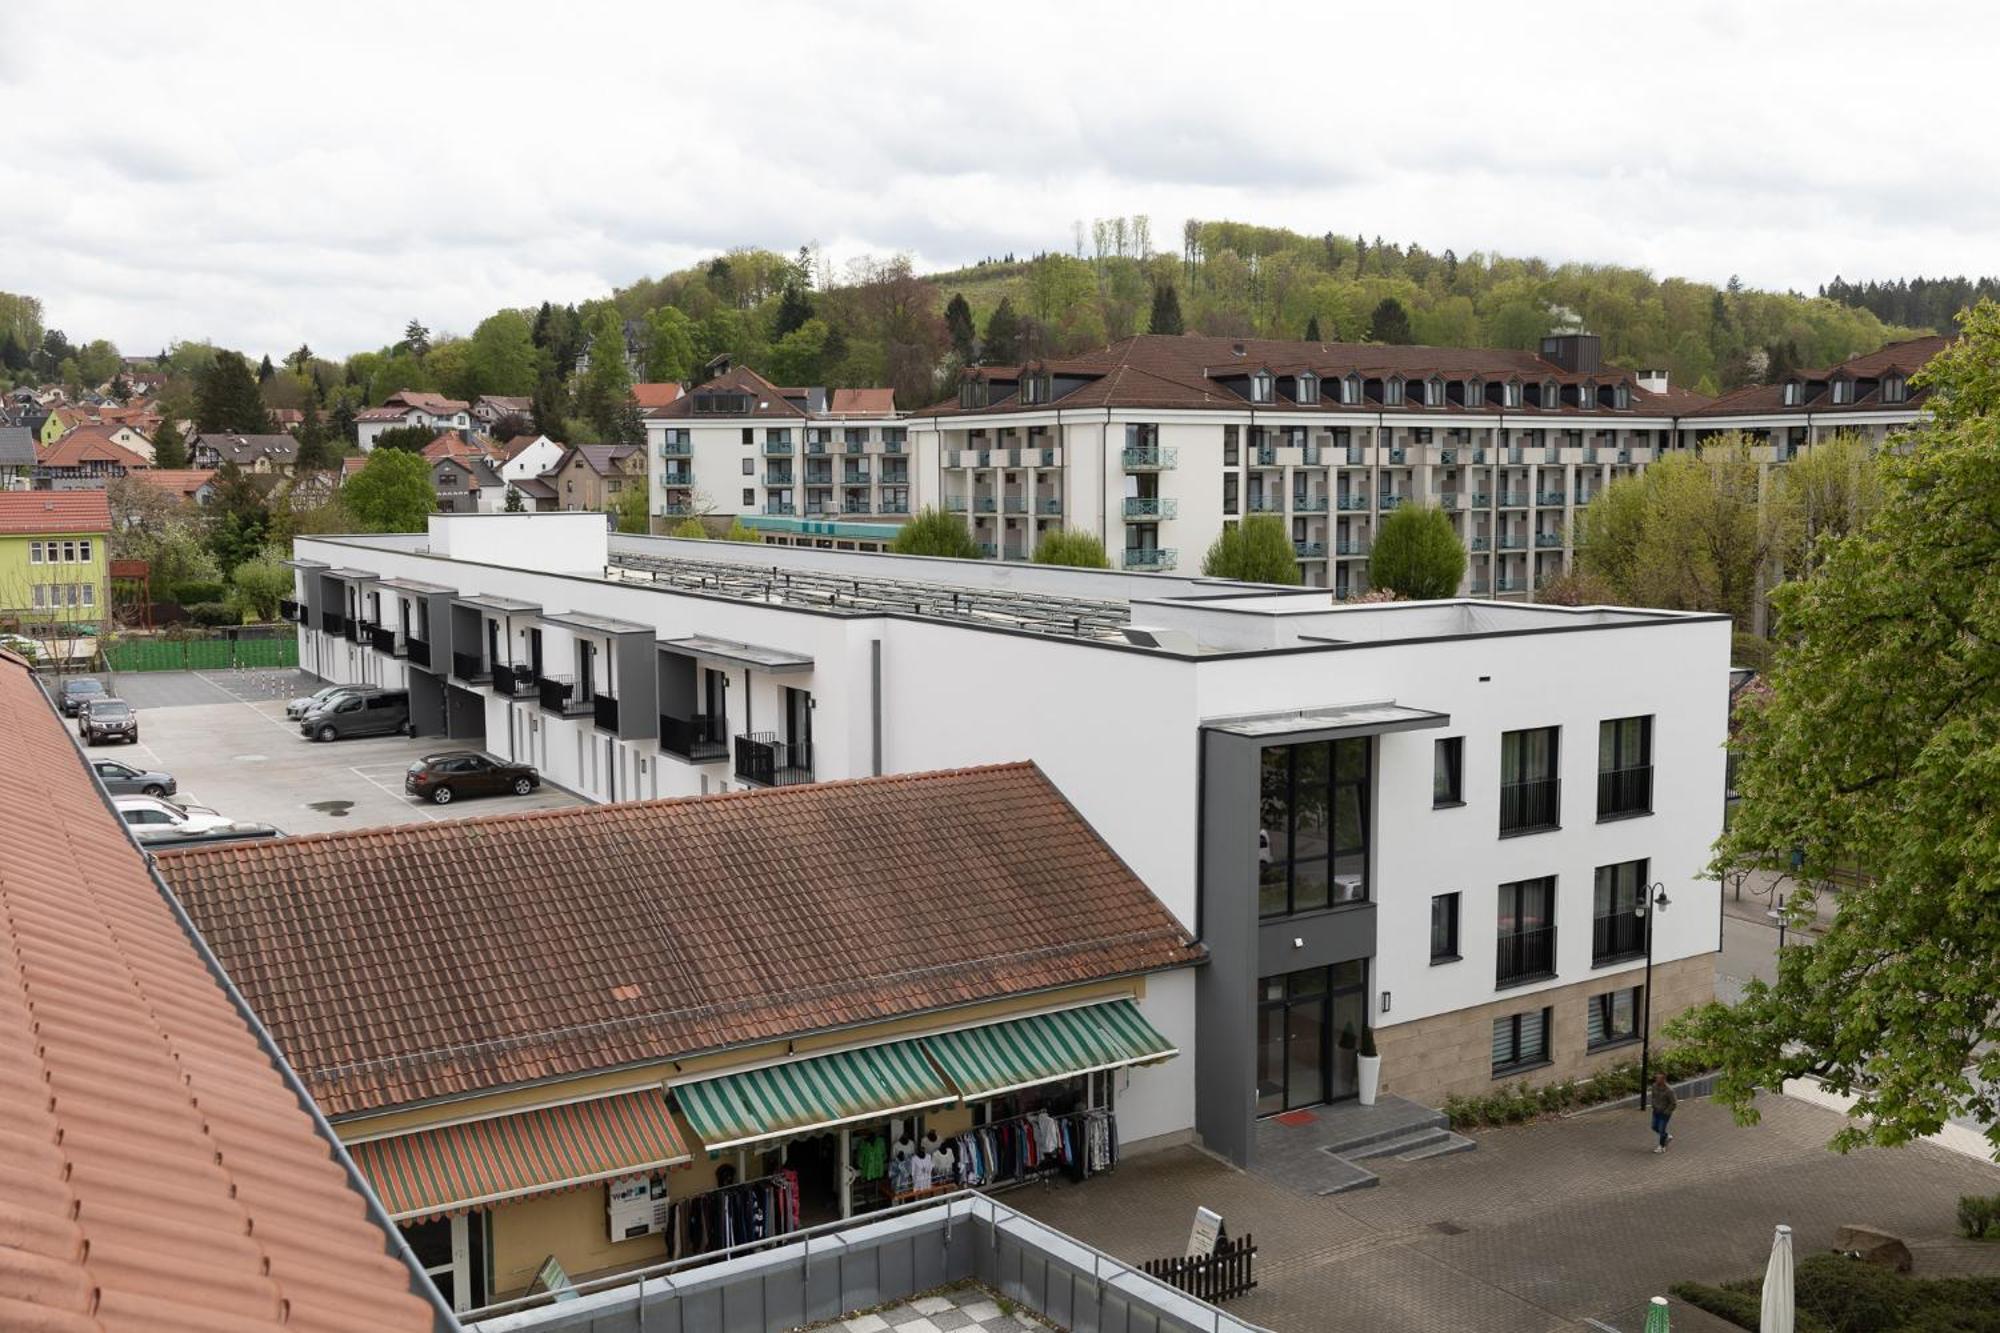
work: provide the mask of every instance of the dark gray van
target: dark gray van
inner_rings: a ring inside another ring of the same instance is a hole
[[[301,734],[314,740],[329,741],[343,738],[401,733],[411,734],[407,690],[374,687],[362,689],[335,697],[305,716],[301,722]]]

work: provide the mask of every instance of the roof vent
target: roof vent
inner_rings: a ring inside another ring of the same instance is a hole
[[[1244,343],[1239,341],[1233,344],[1232,350],[1234,355],[1241,357],[1246,355],[1246,347]]]
[[[1127,626],[1122,628],[1125,638],[1132,644],[1185,655],[1195,655],[1198,651],[1198,643],[1194,635],[1185,630],[1169,628],[1149,628],[1137,626]]]

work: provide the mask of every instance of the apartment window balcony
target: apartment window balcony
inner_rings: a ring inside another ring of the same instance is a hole
[[[1337,542],[1335,551],[1338,556],[1358,556],[1367,554],[1368,544],[1363,541],[1352,539],[1344,539]]]
[[[1326,555],[1326,546],[1324,542],[1300,541],[1293,542],[1295,558],[1303,560],[1314,559],[1324,559]]]
[[[828,452],[828,445],[824,440],[808,439],[805,444],[804,451],[807,456],[825,456]]]
[[[985,496],[983,497],[975,497],[973,507],[976,512],[983,513],[992,513],[997,512],[997,497]]]
[[[540,706],[545,711],[562,716],[577,716],[592,711],[590,700],[577,697],[575,681],[569,678],[553,677],[539,677],[535,682]]]
[[[1177,466],[1178,449],[1154,447],[1127,448],[1121,452],[1121,465],[1127,472],[1167,470]]]
[[[491,680],[491,673],[486,667],[483,656],[477,653],[454,652],[452,674],[457,678],[468,683],[483,683]]]
[[[1526,494],[1522,492],[1503,492],[1500,498],[1500,504],[1502,508],[1526,508],[1528,503]]]
[[[679,440],[668,438],[661,446],[660,454],[663,459],[674,459],[691,457],[691,442],[685,439]]]
[[[1003,507],[1005,512],[1013,514],[1025,514],[1028,509],[1028,498],[1024,496],[1006,496],[1003,501]]]
[[[1275,513],[1282,512],[1283,506],[1282,497],[1275,495],[1252,495],[1248,497],[1245,507],[1247,513]]]
[[[1349,447],[1345,454],[1345,463],[1350,466],[1365,466],[1365,450],[1359,447]]]
[[[1035,500],[1035,511],[1041,515],[1060,515],[1063,511],[1063,500],[1059,497],[1042,497]]]
[[[1555,532],[1539,532],[1535,534],[1534,541],[1535,546],[1542,549],[1559,548],[1564,545],[1563,533]]]
[[[1594,967],[1644,956],[1644,918],[1629,911],[1605,914],[1594,919],[1592,961]]]
[[[533,693],[534,678],[529,668],[498,663],[494,668],[492,683],[497,694],[518,697],[525,697]]]
[[[848,498],[842,502],[841,509],[842,514],[863,515],[873,513],[875,508],[865,499]]]
[[[352,619],[345,619],[337,615],[333,617],[333,631],[340,633],[350,641],[359,642],[363,636],[363,632],[366,627],[365,623]]]
[[[821,516],[839,513],[839,506],[830,497],[809,494],[804,504],[804,513],[808,516]]]
[[[895,514],[900,515],[909,513],[909,507],[907,499],[885,499],[879,503],[877,512],[881,514]]]
[[[1491,586],[1487,580],[1475,578],[1471,583],[1470,588],[1472,595],[1483,596],[1490,594]]]
[[[902,441],[890,439],[883,442],[882,450],[885,454],[898,455],[904,453],[904,445]]]
[[[1275,445],[1260,445],[1255,448],[1254,455],[1254,465],[1265,467],[1272,467],[1277,465],[1277,450]]]
[[[1386,511],[1400,507],[1406,497],[1392,494],[1382,494],[1379,498],[1379,508]]]
[[[990,542],[979,542],[977,545],[981,558],[988,559],[996,559],[998,555],[998,547],[996,543]]]
[[[661,507],[661,516],[666,517],[681,517],[690,516],[696,513],[695,507],[690,499],[686,498],[668,499]]]
[[[1294,495],[1291,508],[1296,513],[1323,513],[1328,511],[1329,505],[1328,496],[1316,496]]]
[[[1542,506],[1559,507],[1565,505],[1566,495],[1561,491],[1544,491],[1537,493],[1537,504]]]
[[[1497,939],[1496,986],[1507,987],[1550,978],[1556,975],[1555,960],[1556,927],[1549,926],[1502,934]]]
[[[1451,448],[1444,448],[1439,451],[1439,461],[1441,465],[1449,466],[1456,465],[1458,458],[1458,450]]]
[[[794,449],[793,443],[788,439],[783,440],[765,440],[761,451],[768,456],[778,456],[789,457],[793,455]]]
[[[1492,503],[1492,494],[1484,492],[1473,492],[1471,502],[1474,508],[1489,508]]]
[[[594,727],[616,734],[619,729],[619,704],[616,698],[609,694],[599,693],[592,696],[591,703]]]
[[[1390,465],[1403,465],[1406,461],[1406,448],[1391,448],[1388,452]]]
[[[943,508],[948,512],[966,512],[969,505],[969,498],[962,495],[945,495]]]
[[[1600,772],[1598,776],[1598,818],[1602,820],[1650,814],[1654,766],[1647,764]]]
[[[1483,552],[1489,550],[1491,545],[1491,538],[1485,535],[1474,535],[1469,542],[1469,550],[1476,552]]]
[[[856,485],[870,485],[871,475],[866,467],[856,467],[850,466],[844,470],[842,478],[843,484]]]
[[[1170,548],[1126,548],[1123,554],[1122,567],[1127,570],[1138,571],[1163,571],[1175,568],[1177,561],[1177,551]]]
[[[1364,511],[1368,509],[1368,498],[1364,495],[1349,494],[1338,496],[1336,500],[1336,508],[1341,511]]]
[[[659,719],[659,745],[661,750],[692,763],[700,763],[724,760],[730,756],[725,717],[717,715],[698,714],[684,719],[662,714]]]
[[[794,515],[797,511],[794,502],[787,500],[767,500],[763,506],[762,512],[767,515],[782,516]]]
[[[288,599],[280,599],[279,607],[281,619],[293,623],[302,623],[304,618],[301,603]]]
[[[735,773],[738,779],[767,787],[778,787],[809,784],[814,781],[813,752],[811,742],[782,742],[773,733],[757,733],[735,737]]]
[[[788,465],[781,467],[768,467],[763,480],[766,486],[788,487],[795,484],[794,475],[790,467]]]
[[[1504,575],[1497,578],[1495,586],[1497,592],[1521,592],[1527,590],[1527,582],[1524,576],[1508,576]]]
[[[370,626],[368,631],[371,644],[376,651],[388,656],[403,656],[403,645],[398,643],[398,636],[392,627]]]
[[[844,445],[844,453],[848,455],[860,455],[864,453],[864,442],[856,440],[847,440]]]
[[[1502,784],[1500,790],[1499,832],[1502,837],[1553,830],[1559,827],[1560,803],[1560,779],[1551,777]],[[1505,591],[1508,581],[1503,579],[1499,584]]]
[[[662,487],[691,487],[693,483],[693,476],[691,468],[683,466],[678,467],[669,466],[662,473]]]
[[[878,479],[879,483],[886,486],[893,485],[909,485],[909,476],[907,465],[899,464],[893,468],[885,463]]]
[[[1459,494],[1451,491],[1438,492],[1437,500],[1438,508],[1448,512],[1456,511],[1459,507]]]
[[[830,466],[823,464],[815,464],[809,461],[806,468],[804,484],[811,486],[831,486],[833,482],[833,476]]]
[[[1173,519],[1177,517],[1177,500],[1157,497],[1126,497],[1123,501],[1123,516],[1128,519]]]
[[[1504,550],[1512,550],[1525,549],[1527,542],[1526,534],[1515,533],[1513,534],[1502,534],[1496,540],[1497,548]]]

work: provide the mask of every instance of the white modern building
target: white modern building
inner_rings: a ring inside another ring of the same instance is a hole
[[[391,428],[420,427],[439,431],[456,429],[464,433],[474,429],[474,418],[469,404],[434,393],[406,390],[390,395],[382,405],[365,409],[356,414],[357,445],[363,453],[371,451],[380,435]]]
[[[1499,1080],[1577,1075],[1636,1053],[1647,920],[1634,912],[1655,885],[1671,902],[1653,921],[1653,1023],[1711,996],[1721,901],[1704,867],[1721,823],[1730,622],[1721,616],[1464,601],[1338,606],[1326,589],[1277,589],[1192,578],[611,535],[598,515],[433,516],[428,534],[299,538],[295,544],[301,664],[324,679],[407,685],[418,729],[538,765],[547,778],[599,801],[643,799],[1032,759],[1211,954],[1207,965],[1148,986],[1146,1018],[1193,1056],[1149,1075],[1150,1112],[1123,1104],[1152,1135],[1188,1128],[1238,1162],[1252,1157],[1260,1117],[1354,1095],[1357,1071],[1346,1029],[1375,1029],[1386,1089],[1424,1101],[1490,1089]]]

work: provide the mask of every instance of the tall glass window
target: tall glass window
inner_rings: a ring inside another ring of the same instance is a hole
[[[1368,900],[1368,795],[1370,740],[1358,738],[1264,749],[1260,785],[1260,916],[1272,918]]]

